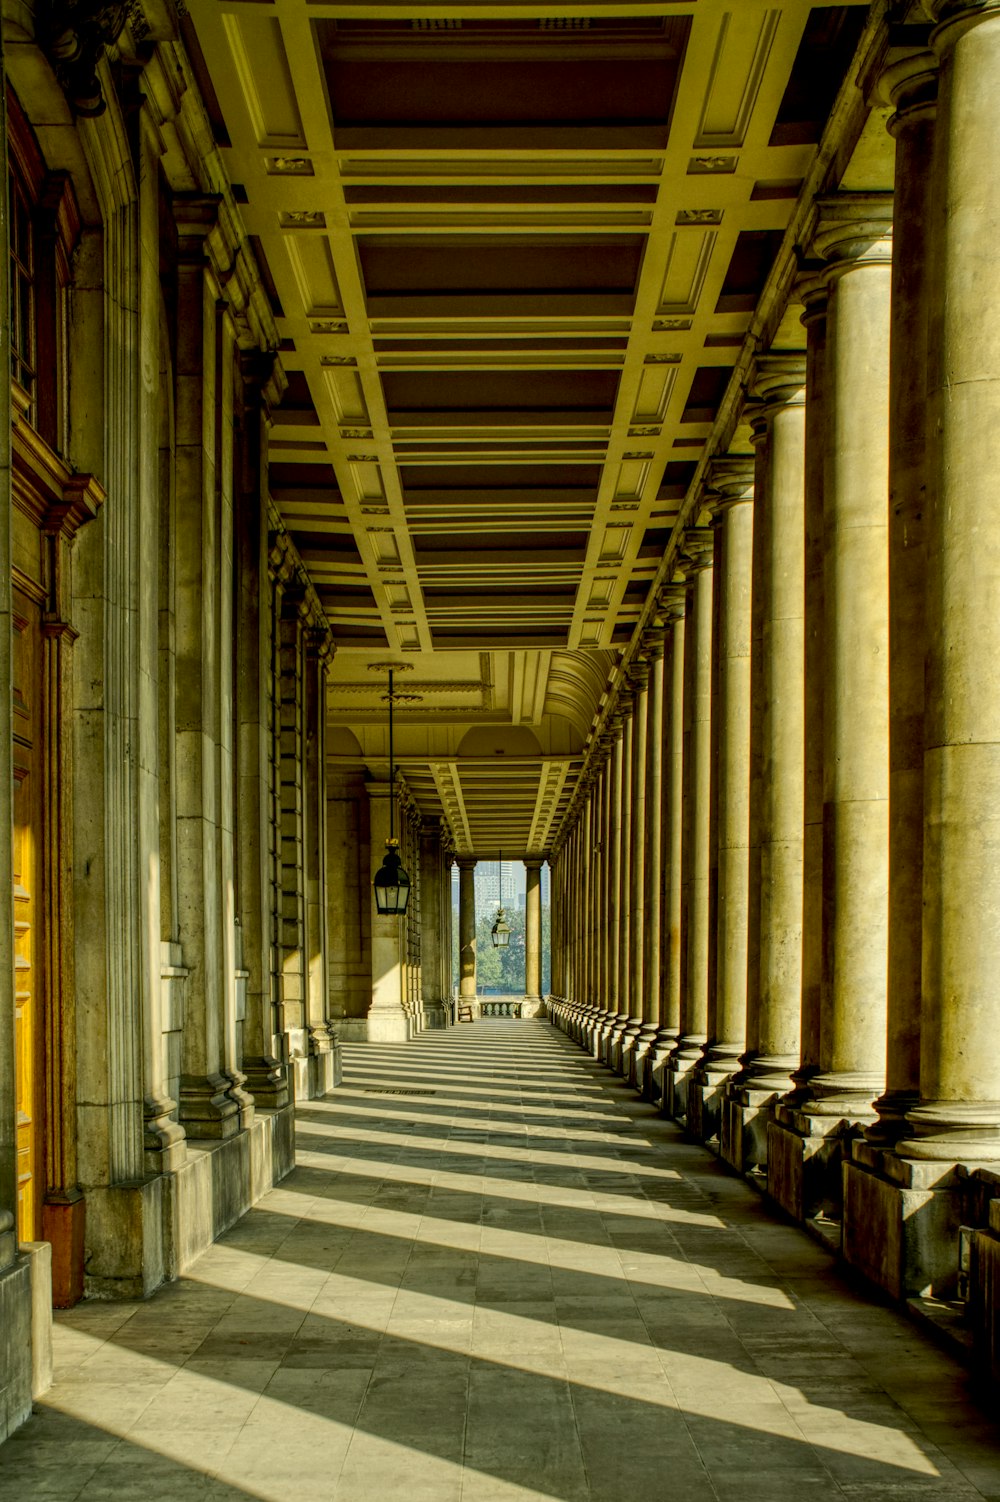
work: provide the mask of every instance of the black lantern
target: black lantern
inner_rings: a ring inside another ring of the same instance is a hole
[[[391,837],[386,843],[386,852],[381,866],[373,878],[373,886],[378,915],[397,916],[405,914],[410,890],[410,878],[402,866],[398,851],[398,841]]]
[[[393,725],[393,707],[396,696],[394,690],[394,667],[388,667],[389,741],[390,781],[390,836],[386,843],[386,851],[381,866],[373,878],[373,885],[377,914],[397,917],[405,914],[410,892],[410,878],[402,865],[398,851],[399,843],[394,834],[394,822],[396,770],[394,760]]]
[[[505,914],[502,902],[502,851],[498,863],[499,875],[499,900],[497,916],[491,931],[491,938],[494,947],[508,947],[510,939],[511,930],[505,919]]]

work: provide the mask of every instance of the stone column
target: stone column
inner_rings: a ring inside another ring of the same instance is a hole
[[[891,220],[884,195],[844,195],[825,204],[814,247],[828,262],[826,397],[828,409],[824,502],[824,739],[823,982],[819,1072],[808,1081],[809,1100],[799,1109],[791,1103],[778,1109],[769,1158],[769,1187],[789,1214],[840,1213],[843,1141],[874,1116],[872,1102],[884,1084],[888,899],[888,431]]]
[[[609,1038],[618,1011],[618,979],[621,939],[620,916],[620,812],[623,760],[623,723],[620,715],[614,712],[609,718],[608,798],[606,828],[607,856],[604,867],[607,931],[605,992],[603,1009],[595,1033],[593,1051],[595,1058],[605,1058]]]
[[[662,901],[662,931],[659,985],[660,1000],[659,1021],[652,1066],[652,1093],[665,1103],[664,1067],[680,1036],[682,845],[683,811],[683,678],[686,590],[682,583],[665,586],[659,601],[668,629],[664,652],[663,769],[661,805]]]
[[[270,406],[278,399],[278,384],[274,355],[257,352],[243,356],[244,392],[242,435],[243,461],[236,472],[243,477],[236,490],[234,536],[238,590],[234,605],[236,628],[236,793],[240,809],[236,832],[236,859],[242,959],[245,976],[242,1068],[256,1103],[263,1108],[282,1109],[288,1104],[288,1078],[281,1060],[272,987],[272,951],[274,942],[270,888],[271,739],[268,680],[272,624],[270,616],[269,545],[266,502],[267,442]]]
[[[922,972],[924,797],[924,705],[927,641],[926,517],[927,513],[928,315],[934,293],[929,273],[931,256],[928,228],[933,219],[932,176],[937,87],[936,58],[922,50],[898,62],[883,80],[882,91],[896,107],[889,126],[895,141],[894,239],[897,249],[892,264],[889,439],[889,855],[886,1090],[876,1103],[878,1121],[867,1130],[871,1140],[888,1144],[907,1132],[905,1114],[919,1103]]]
[[[919,1105],[908,1113],[909,1133],[899,1146],[901,1155],[942,1164],[1000,1159],[1000,1011],[996,995],[1000,959],[1000,615],[1000,531],[991,497],[1000,449],[1000,311],[991,264],[1000,227],[1000,180],[995,161],[995,103],[1000,72],[1000,5],[935,2],[929,7],[941,22],[931,39],[941,67],[934,172],[930,196],[933,278],[927,293],[932,314],[928,389],[929,501],[926,536],[928,669],[925,707],[923,991]]]
[[[629,1083],[636,1083],[636,1050],[647,1008],[644,956],[646,858],[645,840],[646,826],[646,775],[648,712],[648,663],[638,660],[631,665],[630,678],[635,694],[633,714],[630,775],[631,783],[629,931],[628,935],[630,962],[629,1020],[622,1038],[621,1072]]]
[[[689,1094],[689,1123],[701,1140],[708,1142],[720,1136],[722,1091],[726,1080],[735,1072],[746,1042],[747,944],[749,900],[750,633],[754,466],[752,457],[734,456],[714,459],[709,467],[709,507],[719,518],[719,637],[717,645],[716,754],[718,877],[714,1029],[698,1064]]]
[[[643,847],[646,870],[643,918],[643,970],[644,976],[642,1026],[636,1049],[636,1083],[646,1096],[652,1095],[652,1072],[660,1023],[662,977],[663,821],[662,795],[663,772],[664,657],[663,627],[661,623],[648,632],[644,647],[649,666],[645,780],[646,810]]]
[[[826,459],[826,419],[825,382],[827,286],[824,277],[816,275],[798,287],[804,308],[801,320],[806,332],[805,531],[805,732],[803,866],[802,1007],[800,1054],[800,1067],[794,1079],[800,1088],[819,1070],[822,1002],[824,733],[824,478]]]
[[[458,856],[457,861],[460,874],[459,897],[459,1004],[475,1004],[477,995],[475,889],[475,873],[476,861],[474,857]]]
[[[753,610],[759,624],[759,653],[754,663],[751,745],[758,761],[751,789],[758,803],[750,815],[758,845],[759,873],[756,1007],[743,1070],[735,1079],[727,1151],[744,1171],[767,1161],[771,1188],[766,1108],[789,1085],[799,1062],[801,990],[803,810],[804,793],[804,362],[797,356],[767,356],[758,361],[754,389],[762,404],[754,413],[754,439],[757,452],[755,484]]]
[[[682,543],[687,592],[684,675],[684,743],[681,868],[682,874],[680,1038],[666,1065],[665,1081],[669,1114],[683,1120],[687,1117],[689,1083],[708,1037],[710,951],[710,890],[711,705],[714,535],[710,528],[690,528]]]
[[[623,1035],[629,1020],[629,1000],[631,993],[630,941],[630,909],[632,842],[631,768],[633,731],[632,726],[633,705],[631,691],[623,684],[619,691],[618,707],[622,716],[621,758],[619,789],[618,868],[618,936],[617,1012],[610,1029],[606,1045],[605,1060],[614,1070],[620,1067]]]
[[[876,1103],[878,1118],[851,1146],[851,1159],[844,1167],[843,1253],[846,1260],[895,1297],[927,1291],[945,1274],[941,1294],[951,1293],[958,1236],[953,1195],[932,1192],[953,1179],[936,1165],[898,1159],[890,1147],[909,1131],[905,1114],[920,1103],[924,825],[925,678],[928,655],[926,526],[928,514],[928,324],[937,292],[932,275],[931,227],[935,218],[933,163],[937,82],[937,60],[930,51],[912,51],[894,59],[880,81],[880,94],[896,106],[888,127],[896,139],[889,387],[889,806],[886,1090]]]
[[[542,930],[541,923],[541,857],[529,856],[525,858],[526,878],[525,925],[525,998],[524,1015],[538,1015],[542,1006],[541,987]]]

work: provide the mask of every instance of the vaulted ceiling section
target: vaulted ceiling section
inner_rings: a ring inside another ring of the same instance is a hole
[[[422,808],[447,814],[460,849],[493,848],[502,796],[523,850],[544,850],[574,785],[591,722],[640,615],[865,20],[865,4],[814,7],[800,0],[685,0],[587,6],[334,4],[297,0],[191,0],[188,31],[283,335],[282,359],[290,380],[272,430],[270,488],[325,606],[339,650],[333,673],[332,726],[345,726],[376,776],[384,714],[368,664],[408,660],[419,701],[400,711],[403,771]],[[530,725],[538,749],[458,751],[471,729],[510,733]],[[352,754],[332,737],[333,757]]]

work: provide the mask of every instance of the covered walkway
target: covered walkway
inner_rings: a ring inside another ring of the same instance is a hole
[[[857,1296],[804,1231],[772,1220],[758,1195],[544,1021],[496,1021],[419,1038],[407,1046],[355,1045],[348,1049],[346,1087],[299,1109],[297,1168],[181,1279],[140,1304],[81,1304],[56,1322],[57,1379],[31,1420],[0,1451],[0,1499],[265,1499],[269,1502],[460,1502],[530,1499],[828,1499],[941,1502],[1000,1495],[1000,1445],[965,1372],[898,1314]]]

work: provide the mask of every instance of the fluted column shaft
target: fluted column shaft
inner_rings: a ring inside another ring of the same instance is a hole
[[[646,865],[645,838],[646,816],[646,746],[648,722],[648,670],[645,662],[632,664],[631,676],[634,690],[634,707],[631,721],[630,770],[631,797],[630,806],[630,879],[628,936],[630,981],[627,1005],[629,1017],[623,1044],[627,1056],[622,1070],[630,1080],[634,1075],[634,1049],[641,1030],[645,1004],[644,938]]]
[[[996,165],[996,101],[1000,94],[1000,5],[994,0],[976,5],[935,1],[931,8],[942,21],[930,39],[940,64],[937,127],[929,215],[933,267],[926,302],[930,312],[928,401],[929,489],[926,539],[928,656],[925,700],[923,986],[919,1106],[909,1114],[910,1132],[898,1150],[905,1155],[950,1161],[1000,1158],[1000,779],[1000,528],[997,521],[993,479],[1000,470],[1000,302],[996,294],[996,247],[1000,240],[1000,177]]]
[[[623,716],[619,810],[618,863],[618,889],[619,897],[618,918],[619,940],[617,996],[618,1011],[609,1043],[608,1062],[617,1067],[620,1057],[620,1038],[629,1017],[629,1001],[631,993],[631,950],[630,939],[632,834],[631,777],[632,751],[632,705],[630,696],[624,693],[619,700]]]
[[[924,708],[926,653],[926,521],[927,343],[932,169],[937,80],[934,54],[921,51],[892,67],[883,84],[897,108],[889,127],[896,140],[890,354],[889,445],[889,858],[886,1091],[876,1104],[879,1120],[868,1133],[880,1142],[893,1141],[905,1132],[905,1113],[920,1101],[921,953],[923,912]]]
[[[804,310],[801,319],[806,331],[805,510],[805,731],[803,866],[802,998],[800,1066],[795,1080],[801,1085],[819,1070],[822,1026],[823,858],[824,751],[823,710],[825,693],[824,654],[824,477],[826,458],[826,406],[825,391],[827,287],[824,279],[816,276],[801,289]]]
[[[753,525],[753,462],[750,458],[719,461],[710,474],[720,518],[720,596],[717,692],[717,836],[718,846],[717,957],[714,1036],[709,1039],[704,1063],[715,1071],[732,1072],[745,1046],[749,885],[750,614]]]
[[[648,650],[649,671],[646,752],[646,826],[644,847],[646,870],[643,933],[644,948],[643,965],[645,978],[642,1017],[644,1034],[651,1045],[659,1027],[662,977],[663,831],[663,758],[664,654],[661,628]]]
[[[852,214],[849,199],[830,205],[830,222],[816,235],[816,248],[831,262],[828,277],[826,392],[829,410],[824,483],[824,642],[826,694],[824,704],[824,945],[821,1072],[810,1081],[817,1113],[858,1119],[872,1114],[872,1102],[884,1084],[888,918],[888,535],[889,327],[891,280],[891,229],[887,212],[861,198]]]
[[[680,1040],[671,1061],[678,1077],[693,1068],[707,1039],[709,999],[710,902],[709,897],[711,761],[711,713],[714,535],[709,529],[699,528],[687,534],[685,564],[688,575],[688,595],[684,677],[685,729],[683,780],[682,891],[683,976],[681,994]],[[683,1101],[677,1102],[677,1110],[683,1112]]]
[[[676,1041],[680,1034],[681,1013],[682,951],[683,864],[684,673],[686,624],[685,615],[685,593],[682,587],[673,601],[674,615],[665,665],[665,688],[669,695],[666,750],[667,760],[667,785],[664,827],[664,849],[667,878],[665,886],[664,925],[666,940],[663,993],[664,998],[661,1027],[668,1040]]]
[[[756,447],[754,601],[760,623],[759,682],[752,687],[756,724],[753,735],[754,750],[759,759],[754,791],[759,801],[754,815],[759,857],[758,971],[753,1052],[747,1063],[747,1082],[755,1088],[785,1089],[799,1061],[801,984],[804,755],[804,364],[794,357],[767,356],[758,363],[756,387],[763,403],[753,422]]]

